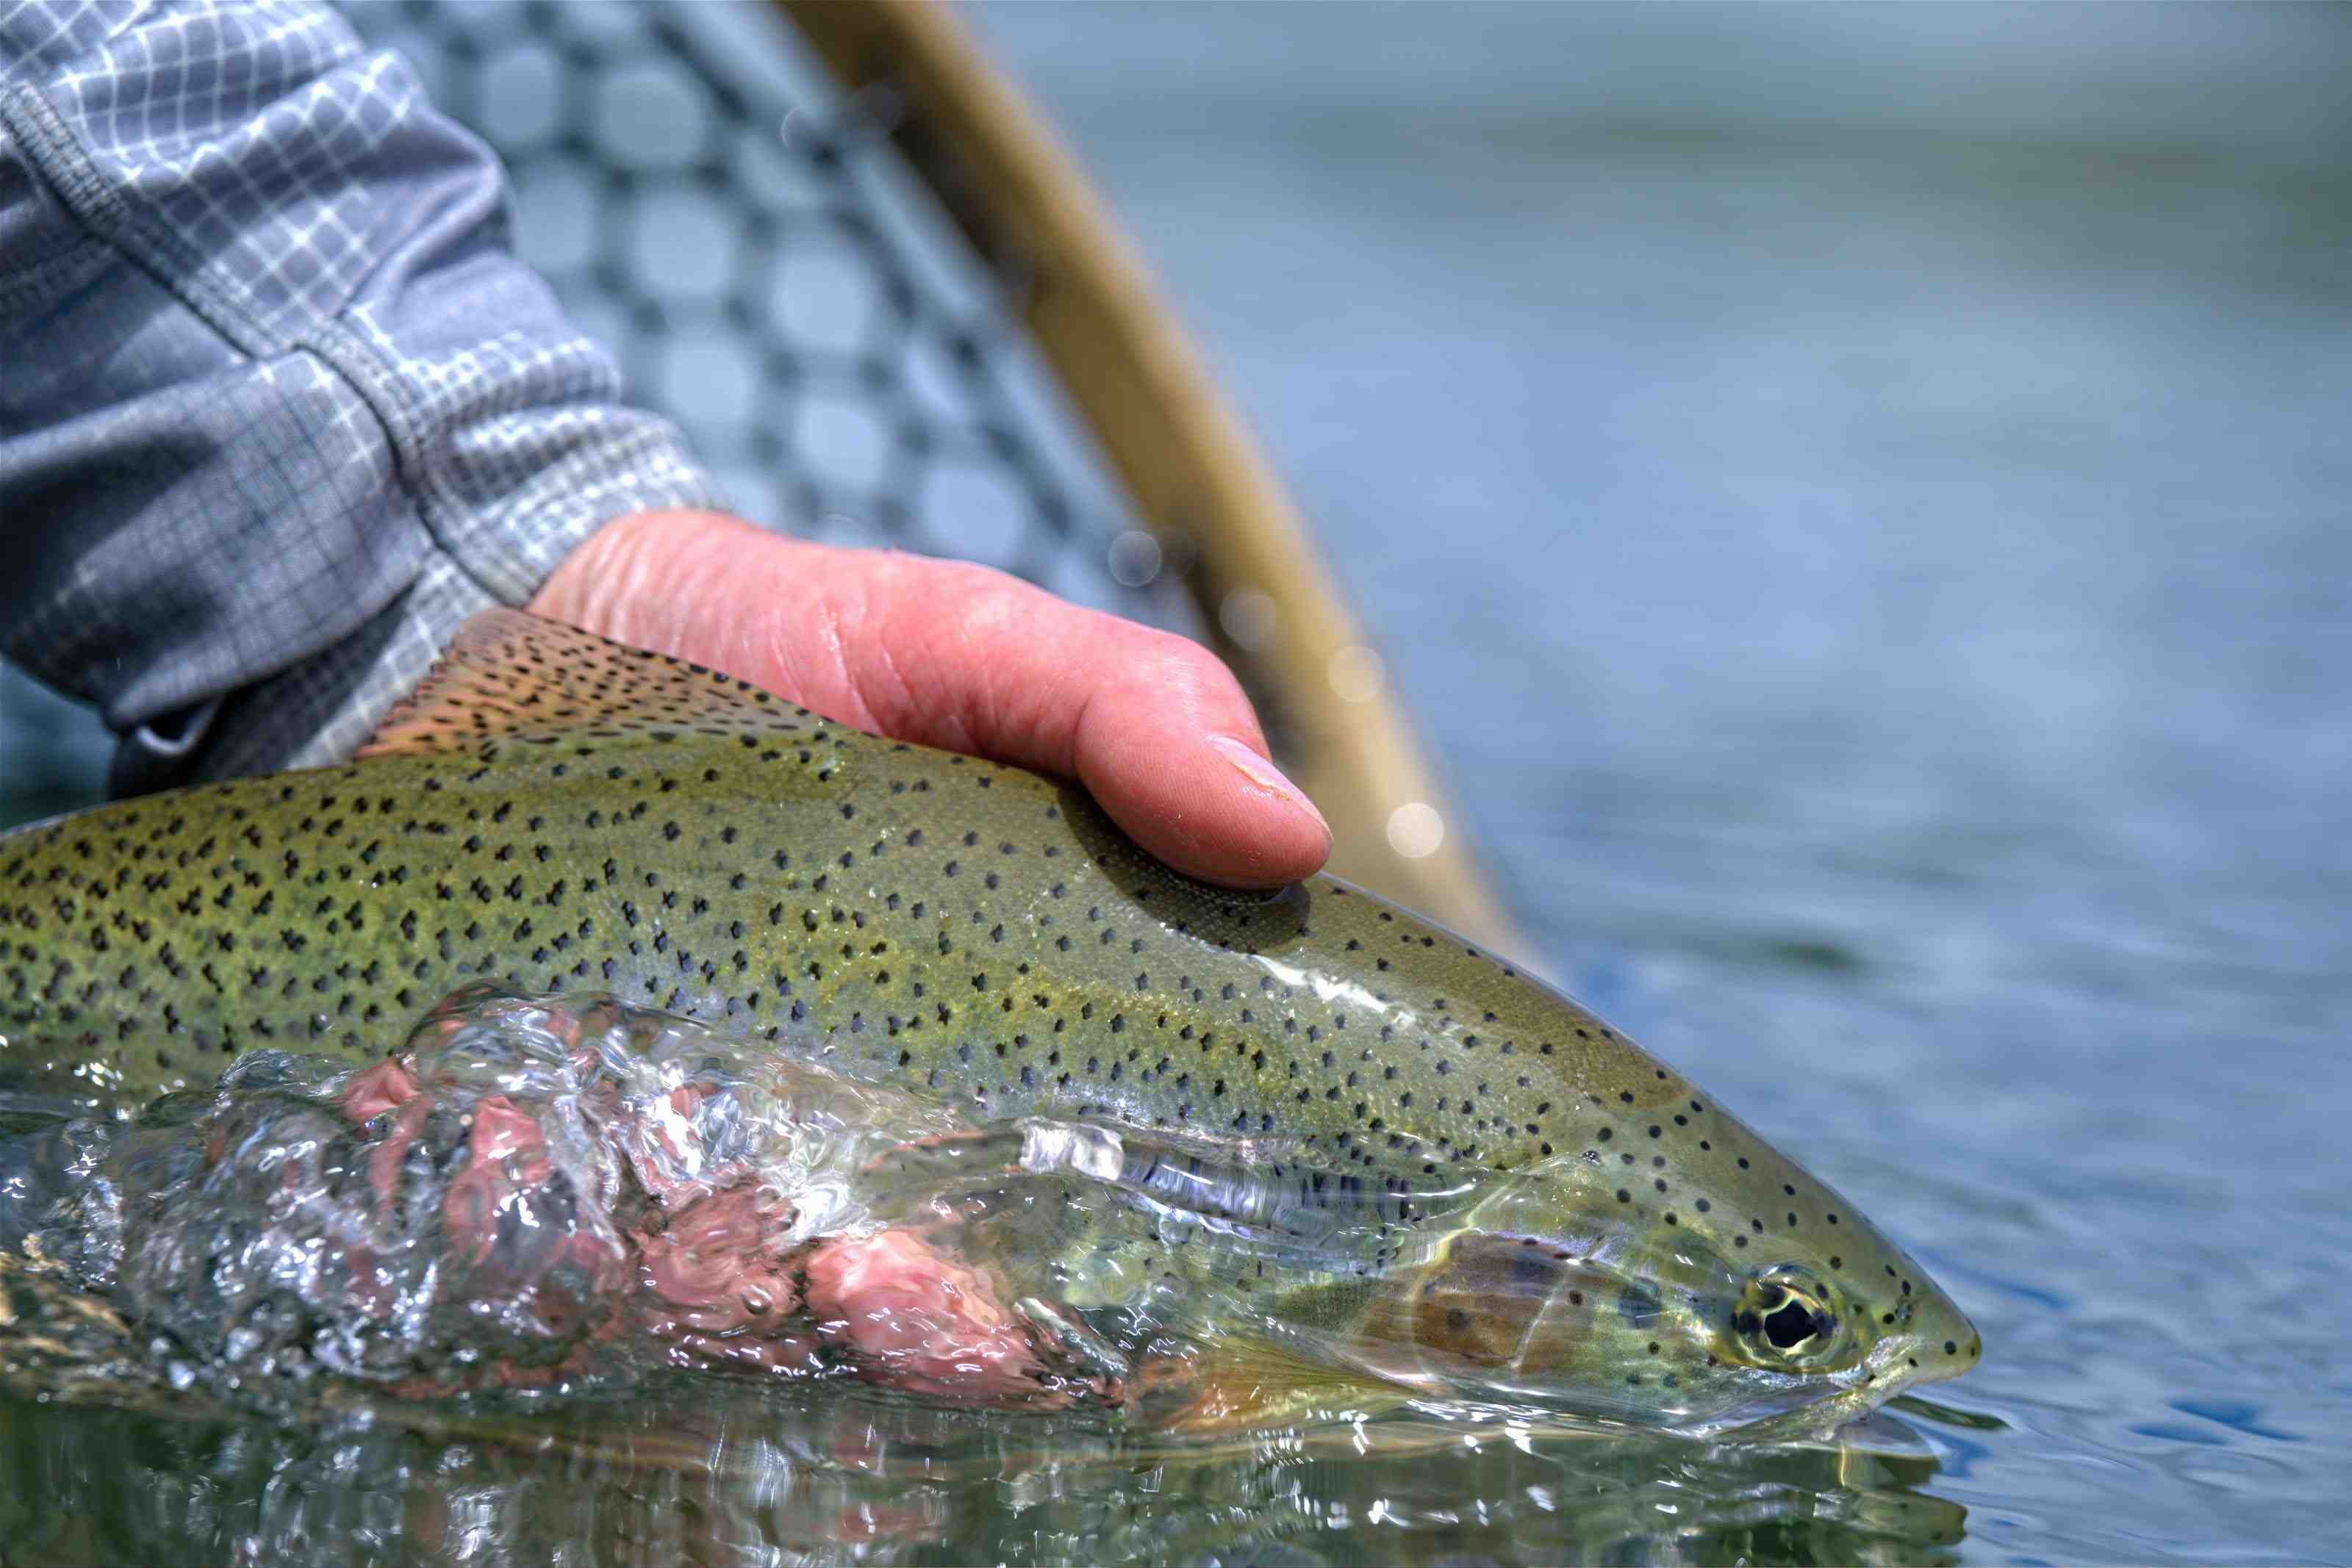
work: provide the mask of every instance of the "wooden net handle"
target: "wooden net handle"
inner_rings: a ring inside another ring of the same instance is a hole
[[[1216,646],[1262,705],[1286,767],[1318,803],[1335,831],[1332,870],[1500,951],[1528,954],[1495,896],[1363,638],[1341,603],[1280,483],[1211,380],[1129,242],[1067,153],[1014,86],[992,66],[950,9],[931,0],[777,0],[847,93],[879,85],[900,95],[906,111],[891,139],[982,257],[1019,277],[1016,303],[1036,344],[1165,550],[1191,557],[1186,580]],[[1236,594],[1256,593],[1250,614],[1265,633],[1245,648],[1228,633],[1223,611]]]

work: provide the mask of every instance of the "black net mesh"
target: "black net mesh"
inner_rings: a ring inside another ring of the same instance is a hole
[[[518,253],[551,281],[575,320],[620,356],[634,399],[674,417],[745,517],[807,537],[965,557],[998,566],[1079,601],[1178,630],[1193,630],[1191,607],[1101,468],[1018,326],[1018,277],[975,258],[886,141],[900,108],[887,88],[845,99],[772,8],[761,4],[406,0],[350,6],[346,14],[373,44],[397,48],[418,68],[436,105],[485,137],[511,172]],[[8,759],[7,818],[84,803],[97,797],[111,740],[89,716],[0,671],[0,754]]]
[[[573,318],[620,354],[635,398],[676,418],[747,517],[809,537],[956,555],[997,565],[1071,597],[1160,623],[1182,625],[1187,613],[1031,356],[1006,301],[1018,284],[972,258],[886,142],[900,108],[886,89],[845,99],[767,5],[402,3],[352,11],[370,40],[400,49],[422,71],[437,105],[486,137],[508,165],[516,191],[518,252],[552,282]]]

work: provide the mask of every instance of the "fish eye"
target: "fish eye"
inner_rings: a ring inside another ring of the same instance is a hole
[[[1753,1364],[1779,1369],[1825,1370],[1841,1357],[1848,1336],[1832,1287],[1796,1264],[1783,1264],[1759,1272],[1749,1280],[1730,1319],[1741,1359]]]
[[[1827,1332],[1827,1326],[1820,1321],[1826,1316],[1797,1292],[1790,1291],[1784,1298],[1782,1305],[1763,1317],[1761,1325],[1764,1334],[1776,1348],[1785,1351],[1794,1351],[1818,1333]]]

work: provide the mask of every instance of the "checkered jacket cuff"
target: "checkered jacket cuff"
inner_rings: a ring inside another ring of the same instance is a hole
[[[617,368],[604,349],[572,329],[544,283],[509,255],[504,175],[485,147],[430,108],[397,56],[368,50],[332,10],[312,3],[123,4],[104,0],[0,0],[0,651],[101,710],[125,739],[126,787],[337,759],[351,752],[472,610],[523,602],[570,550],[604,521],[639,510],[719,503],[673,426],[624,402]]]

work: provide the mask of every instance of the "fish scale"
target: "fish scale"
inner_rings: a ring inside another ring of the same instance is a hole
[[[923,1087],[983,1120],[1036,1113],[1221,1135],[1280,1134],[1336,1175],[1400,1194],[1507,1172],[1540,1173],[1560,1232],[1703,1244],[1725,1257],[1797,1248],[1849,1285],[1856,1319],[1904,1322],[1934,1286],[1848,1206],[1666,1067],[1518,968],[1374,897],[1323,875],[1264,896],[1187,880],[1136,850],[1080,790],[1016,768],[857,733],[730,677],[507,611],[470,622],[433,676],[350,765],[204,786],[108,807],[0,838],[0,1070],[21,1082],[77,1074],[139,1095],[209,1079],[237,1051],[265,1045],[373,1058],[439,997],[473,979],[549,992],[593,988],[753,1035],[865,1079]]]

